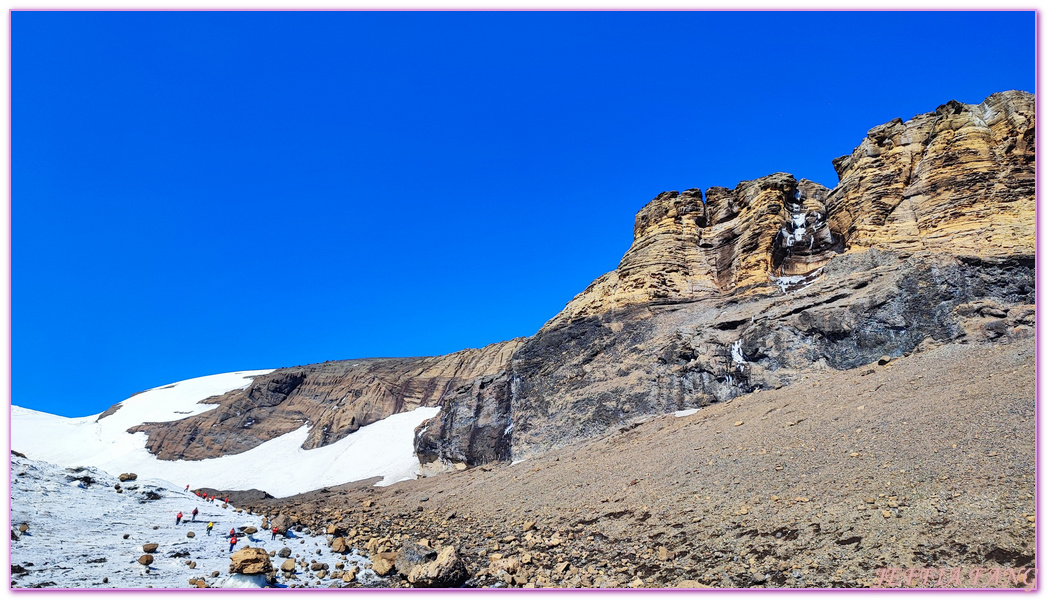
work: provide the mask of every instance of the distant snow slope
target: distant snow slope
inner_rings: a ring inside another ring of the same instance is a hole
[[[96,587],[108,588],[189,587],[189,578],[203,578],[214,587],[238,587],[244,579],[229,576],[229,529],[249,526],[261,529],[261,517],[235,513],[234,508],[207,503],[167,481],[141,478],[121,484],[125,492],[116,494],[114,477],[93,468],[71,471],[49,463],[11,456],[11,524],[15,533],[23,522],[29,529],[11,541],[12,580],[19,587],[77,588]],[[321,562],[355,564],[363,569],[356,579],[366,584],[381,585],[368,560],[354,553],[344,556],[330,552],[325,537],[291,533],[291,537],[273,537],[262,530],[253,536],[242,536],[234,551],[249,545],[276,552],[286,545],[292,554]],[[158,543],[153,564],[147,567],[137,563],[145,543]],[[175,525],[175,514],[182,512],[187,522]],[[206,534],[206,523],[215,522],[211,535]],[[190,521],[193,508],[200,510],[195,522]],[[297,583],[312,581],[302,574]],[[284,559],[274,558],[277,568]],[[194,569],[186,561],[195,561]],[[196,537],[186,537],[191,530]],[[299,567],[300,574],[308,569]]]
[[[249,385],[254,377],[270,372],[266,370],[240,372],[197,378],[140,393],[120,403],[120,409],[100,420],[95,416],[68,418],[14,406],[11,410],[12,448],[32,458],[67,466],[93,466],[114,474],[125,472],[203,487],[232,490],[260,489],[280,498],[325,487],[373,477],[383,477],[378,486],[416,477],[420,465],[414,453],[414,429],[423,421],[436,415],[439,408],[419,408],[410,412],[397,414],[362,428],[336,443],[312,450],[301,449],[308,434],[308,425],[243,453],[199,461],[160,461],[146,450],[146,433],[127,434],[127,429],[144,422],[169,422],[211,410],[218,405],[197,404],[201,400]]]

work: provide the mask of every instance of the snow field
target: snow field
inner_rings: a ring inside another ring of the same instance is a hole
[[[195,486],[231,490],[260,489],[280,498],[325,487],[382,476],[379,486],[417,477],[419,463],[414,453],[414,429],[425,420],[436,415],[440,408],[425,407],[392,416],[362,428],[336,443],[312,450],[301,449],[309,430],[307,426],[264,443],[243,453],[199,461],[160,461],[146,449],[146,433],[128,434],[126,429],[145,422],[168,422],[211,410],[217,405],[198,404],[201,400],[249,385],[252,378],[271,371],[246,371],[198,378],[147,391],[123,401],[117,411],[99,420],[98,415],[76,418],[67,418],[12,406],[12,448],[34,458],[65,466],[93,466],[111,473],[135,472],[141,477],[190,482]]]
[[[53,581],[53,588],[189,588],[189,578],[204,578],[211,586],[248,587],[258,585],[258,578],[231,576],[228,572],[230,561],[228,533],[231,528],[253,526],[261,530],[261,517],[236,513],[233,507],[222,509],[220,504],[210,504],[171,483],[152,478],[121,483],[124,493],[115,492],[116,478],[91,467],[73,472],[55,465],[12,456],[11,523],[15,531],[22,522],[29,524],[29,530],[11,543],[11,565],[24,566],[28,573],[11,577],[19,588]],[[238,542],[234,551],[249,546],[279,551],[284,545],[307,561],[298,567],[299,583],[306,581],[301,575],[312,561],[360,566],[360,582],[377,581],[377,576],[369,568],[370,562],[358,554],[341,555],[328,551],[326,536],[308,536],[271,539],[271,534],[261,531]],[[158,543],[153,562],[149,567],[138,564],[145,543]],[[196,521],[175,525],[175,516],[180,510],[188,520],[194,507],[200,509]],[[85,486],[71,477],[89,477],[95,482]],[[210,537],[205,533],[208,520],[216,523]],[[270,558],[277,570],[284,560],[278,556]],[[191,560],[198,564],[192,570],[185,562]],[[146,499],[149,492],[160,496],[154,500]],[[217,578],[210,576],[215,570],[221,574]],[[196,533],[192,539],[186,536],[189,531]],[[332,581],[323,580],[323,587]]]

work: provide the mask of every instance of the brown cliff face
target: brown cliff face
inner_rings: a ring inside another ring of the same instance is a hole
[[[278,370],[256,378],[246,390],[235,390],[205,401],[219,406],[213,410],[172,423],[145,424],[130,430],[148,433],[147,449],[163,460],[196,460],[243,452],[271,439],[298,429],[307,422],[311,427],[304,448],[311,449],[334,443],[362,427],[391,415],[423,406],[437,406],[458,388],[479,377],[501,372],[522,340],[517,339],[437,357],[364,359],[332,362]]]
[[[415,444],[419,456],[435,472],[449,467],[523,458],[632,424],[649,416],[729,400],[745,393],[784,387],[816,370],[856,368],[885,355],[895,357],[944,343],[1006,343],[1033,335],[1034,272],[1035,114],[1032,94],[1004,91],[975,106],[950,101],[933,112],[875,127],[851,154],[833,161],[841,180],[834,190],[781,172],[728,188],[661,193],[636,214],[633,243],[615,270],[597,279],[533,336],[440,357],[353,360],[279,370],[255,380],[249,388],[211,399],[217,409],[175,423],[147,424],[137,429],[149,433],[148,448],[162,459],[199,459],[240,452],[309,423],[308,449],[323,446],[386,416],[421,406],[441,406],[441,412],[417,429]]]
[[[552,325],[628,306],[719,297],[735,293],[766,294],[778,286],[788,289],[805,284],[835,255],[869,249],[946,252],[953,255],[985,257],[1032,253],[1035,171],[1035,108],[1033,95],[1015,91],[994,94],[976,106],[953,101],[904,123],[899,119],[873,128],[851,155],[833,161],[841,181],[832,191],[819,184],[781,173],[738,184],[734,189],[710,187],[703,203],[701,189],[661,193],[637,213],[633,243],[616,270],[597,279],[547,325]]]
[[[919,115],[904,123],[898,119],[872,129],[852,154],[833,161],[841,181],[826,200],[831,226],[844,233],[851,250],[874,248],[909,251],[924,250],[946,252],[954,255],[989,257],[1031,252],[1034,244],[1035,174],[1035,103],[1033,95],[1015,90],[991,95],[978,106],[949,101],[934,112]]]

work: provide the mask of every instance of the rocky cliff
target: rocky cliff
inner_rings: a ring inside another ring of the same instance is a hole
[[[833,161],[841,181],[832,189],[782,172],[727,188],[661,193],[636,214],[633,243],[616,269],[593,282],[533,336],[440,357],[341,361],[280,370],[256,379],[249,388],[212,399],[218,409],[173,424],[145,425],[149,450],[166,459],[196,459],[238,452],[309,423],[308,449],[326,445],[377,419],[420,406],[441,406],[441,412],[417,430],[415,448],[429,471],[526,457],[632,424],[650,415],[723,401],[745,393],[788,385],[810,370],[848,369],[949,342],[1006,341],[1032,335],[1034,291],[1035,112],[1033,95],[1014,91],[995,94],[976,106],[952,101],[932,112],[874,127],[851,154]]]
[[[197,460],[242,452],[307,424],[310,428],[304,447],[310,449],[334,443],[360,428],[390,415],[424,406],[438,406],[461,387],[483,376],[503,372],[510,357],[523,340],[517,339],[490,345],[482,349],[470,349],[443,356],[415,358],[382,358],[334,361],[299,367],[279,369],[254,379],[248,388],[208,399],[204,402],[219,405],[213,410],[172,423],[145,424],[132,430],[148,433],[147,449],[163,460]]]

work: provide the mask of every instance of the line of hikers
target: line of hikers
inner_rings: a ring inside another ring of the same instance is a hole
[[[231,528],[228,537],[230,541],[230,553],[239,541],[236,535],[235,528]],[[215,495],[208,496],[197,491],[193,493],[202,498],[207,502],[214,503]],[[272,536],[271,539],[275,540],[279,532],[279,526],[274,526],[271,531]],[[206,530],[207,535],[210,536],[214,526],[214,522],[208,522]],[[176,525],[180,524],[184,514],[180,511],[176,514]],[[192,516],[191,521],[195,522],[196,517],[199,513],[198,508],[194,508],[191,514]],[[228,499],[226,496],[223,500],[225,504],[228,504]],[[187,493],[190,487],[187,483],[185,490]]]
[[[214,504],[216,499],[216,495],[212,495],[208,496],[207,494],[197,491],[192,492],[198,497],[202,498],[206,502]],[[222,499],[224,503],[228,505],[228,496]],[[184,491],[189,492],[190,485],[188,483]]]

